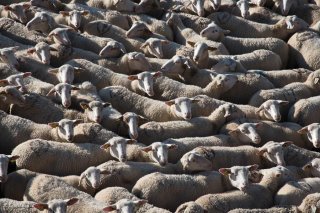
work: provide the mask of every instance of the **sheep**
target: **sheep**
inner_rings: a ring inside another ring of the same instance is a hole
[[[44,42],[40,42],[36,44],[35,47],[31,48],[28,49],[27,53],[31,55],[35,54],[37,58],[43,63],[49,65],[51,61],[49,60],[51,59],[50,50],[52,50],[51,46],[48,44]]]
[[[268,71],[258,70],[250,70],[247,72],[259,74],[268,79],[275,87],[276,88],[281,88],[287,85],[288,84],[295,82],[302,82],[306,81],[308,77],[312,72],[312,71],[302,68],[297,68],[299,69],[279,70]]]
[[[191,102],[195,102],[195,99],[184,98],[172,100],[165,103],[147,98],[131,92],[127,89],[123,87],[115,86],[107,87],[100,90],[99,94],[102,100],[107,101],[112,104],[112,106],[118,110],[123,113],[130,111],[140,115],[150,120],[161,122],[176,120],[186,119],[192,117],[191,112]]]
[[[272,207],[273,203],[273,196],[277,191],[284,183],[292,178],[290,175],[290,171],[283,167],[275,167],[270,169],[265,173],[260,183],[256,184],[251,184],[243,194],[241,191],[231,191],[222,193],[214,194],[208,194],[200,197],[194,202],[201,206],[205,210],[209,212],[227,212],[233,209],[238,208],[268,208]]]
[[[102,149],[106,149],[110,148],[110,152],[111,156],[117,159],[121,162],[125,162],[127,160],[126,149],[127,144],[131,144],[136,142],[136,140],[132,139],[126,139],[119,137],[113,137],[107,142],[101,146],[99,147]]]
[[[288,101],[289,103],[287,107],[289,109],[297,100],[308,98],[312,96],[318,95],[320,90],[319,84],[320,76],[320,70],[317,70],[309,75],[306,81],[302,82],[298,82],[292,83],[287,85],[282,88],[266,90],[261,90],[255,93],[251,98],[249,102],[249,105],[255,106],[259,106],[263,102],[266,100],[271,99],[276,99],[281,100]]]
[[[198,117],[190,119],[191,120],[181,121],[154,122],[149,122],[144,124],[139,127],[138,132],[139,135],[138,140],[147,145],[151,144],[152,142],[165,140],[169,138],[194,137],[200,137],[209,136],[215,134],[226,121],[226,113],[227,104],[225,104],[216,109],[210,116],[206,117]]]
[[[285,149],[293,143],[291,142],[282,142],[280,143],[271,141],[260,148],[255,148],[251,146],[225,147],[198,147],[187,153],[180,159],[184,171],[195,172],[212,170],[213,169],[218,169],[222,167],[230,167],[234,165],[240,165],[257,164],[261,166],[262,168],[269,167],[272,165],[285,165],[284,154]]]
[[[267,142],[271,140],[280,141],[293,141],[296,146],[303,147],[311,148],[311,145],[304,136],[297,132],[303,127],[295,123],[286,122],[280,123],[276,123],[269,121],[252,120],[238,119],[240,120],[235,120],[227,124],[221,128],[220,133],[224,134],[228,134],[236,140],[240,140],[243,143],[265,144]]]
[[[0,58],[2,62],[13,68],[19,68],[19,62],[17,60],[15,54],[14,56],[14,52],[16,52],[19,47],[17,46],[13,47],[1,48],[0,51]]]
[[[0,87],[0,101],[1,105],[0,109],[6,112],[12,112],[12,109],[13,105],[24,106],[26,102],[26,97],[19,91],[20,87],[21,86],[12,86],[8,85],[10,86]]]
[[[19,201],[5,198],[1,198],[3,199],[0,199],[0,212],[4,212],[11,213],[15,212],[16,213],[39,213],[37,212],[39,211],[32,207],[37,203],[30,201]]]
[[[318,101],[319,96],[315,96],[306,99],[302,99],[293,104],[289,111],[288,116],[288,121],[293,122],[299,123],[299,124],[304,126],[319,122],[319,119],[315,116],[318,112],[318,108],[316,106],[320,105],[319,104],[319,99]]]
[[[267,209],[235,209],[231,211],[228,212],[233,213],[242,213],[246,212],[253,213],[270,213],[274,212],[281,213],[297,213],[308,212],[317,211],[318,207],[319,195],[319,193],[308,194],[303,200],[302,203],[298,206],[277,207],[275,207]]]
[[[25,72],[27,73],[23,73],[11,75],[6,78],[7,79],[2,79],[0,80],[0,84],[2,84],[6,86],[9,85],[16,86],[20,86],[20,88],[19,90],[23,93],[29,92],[28,91],[26,87],[23,79],[31,76],[32,73],[30,72]]]
[[[306,134],[308,138],[308,140],[312,143],[315,148],[319,148],[320,146],[319,138],[319,134],[320,124],[318,123],[312,123],[304,127],[299,130],[298,131],[299,134]]]
[[[310,31],[305,31],[303,32],[298,32],[293,35],[288,41],[290,48],[289,56],[290,60],[289,59],[289,64],[291,67],[296,66],[303,68],[309,69],[316,70],[320,67],[318,61],[317,47],[319,42],[318,42],[320,38],[318,34],[318,33]]]
[[[307,177],[320,177],[320,172],[318,168],[318,167],[320,163],[320,159],[319,158],[315,158],[313,159],[302,167],[303,171],[303,172],[308,173],[309,173],[311,174]]]
[[[139,200],[137,201],[141,200],[139,199],[128,191],[127,189],[120,187],[111,187],[104,189],[99,192],[95,195],[95,199],[99,201],[104,202],[110,204],[116,203],[118,201],[122,199],[128,199],[136,201]],[[157,213],[157,212],[162,213],[169,213],[169,211],[167,210],[156,207],[148,203],[143,204],[145,205],[140,206],[140,207],[137,211],[138,213],[141,212],[150,212],[148,213],[152,212]]]
[[[180,205],[176,210],[175,213],[205,213],[205,212],[200,205],[196,204],[194,201],[190,201]]]
[[[0,154],[0,166],[1,164],[0,171],[0,183],[4,183],[6,182],[8,178],[8,174],[7,173],[9,162],[14,162],[21,156],[15,155],[10,155]]]
[[[219,12],[212,14],[207,17],[213,21],[218,25],[226,29],[230,30],[230,35],[232,36],[246,38],[264,38],[271,37],[278,38],[283,40],[287,40],[292,34],[298,31],[302,31],[308,29],[309,25],[304,21],[296,16],[288,16],[282,19],[275,24],[271,25],[253,22],[239,17],[234,16],[225,12]],[[243,26],[242,30],[237,30],[238,26]]]
[[[67,83],[60,83],[56,85],[48,92],[47,96],[51,96],[54,95],[54,101],[61,102],[62,106],[66,108],[70,107],[71,103],[71,90],[79,90],[81,89],[77,87],[69,84]]]
[[[235,187],[243,191],[243,185],[249,185],[248,178],[249,172],[257,169],[257,165],[251,165],[249,166],[235,166],[231,168],[224,168],[219,170],[223,175],[216,172],[205,172],[194,175],[182,175],[164,174],[157,172],[149,174],[139,179],[132,190],[133,194],[140,198],[147,199],[151,204],[173,211],[181,204],[188,201],[192,201],[202,195],[210,193],[217,193],[229,190]],[[161,196],[165,199],[160,199]],[[231,180],[230,176],[233,176]]]
[[[27,10],[29,9],[31,5],[27,3],[22,3],[18,4],[14,4],[3,6],[1,6],[0,11],[0,17],[4,17],[14,19],[12,20],[18,21],[24,24],[25,23],[27,22],[26,11]]]
[[[37,11],[34,15],[34,16],[26,25],[27,29],[31,31],[32,30],[33,30],[48,34],[52,31],[57,28],[62,28],[65,26],[66,28],[66,25],[62,25],[57,23],[52,16],[52,15],[46,12],[42,11]],[[71,29],[70,27],[69,29]]]
[[[55,199],[51,200],[46,203],[37,203],[33,205],[33,207],[41,211],[46,210],[55,212],[58,211],[63,212],[67,212],[67,207],[70,206],[71,206],[78,202],[78,198],[72,198],[70,199],[64,199],[66,200],[59,199]]]
[[[1,150],[6,153],[11,152],[13,148],[25,141],[29,139],[34,139],[38,138],[42,139],[58,141],[63,142],[71,142],[82,143],[86,142],[90,143],[94,142],[98,144],[104,143],[110,138],[116,135],[106,130],[102,130],[98,128],[93,124],[82,124],[78,127],[76,126],[83,122],[82,120],[78,119],[73,120],[67,119],[63,119],[58,122],[54,122],[46,124],[38,124],[26,119],[18,117],[19,116],[9,115],[2,111],[0,112],[1,120],[0,127],[2,132],[7,135],[2,140]],[[103,137],[98,137],[94,138],[94,136],[99,134],[103,135],[104,139],[100,139]],[[90,134],[86,135],[85,132],[91,130]]]
[[[174,13],[172,13],[170,17],[167,21],[167,22],[173,29],[173,31],[175,35],[175,41],[179,44],[184,45],[186,46],[188,42],[192,42],[195,43],[201,41],[206,44],[211,48],[217,50],[213,51],[209,51],[210,54],[215,54],[213,55],[220,54],[227,54],[228,50],[221,44],[217,42],[207,40],[202,37],[193,30],[190,28],[185,27],[178,15]]]
[[[201,36],[214,41],[222,42],[226,47],[232,55],[248,53],[255,50],[260,49],[265,49],[270,50],[279,55],[282,61],[284,68],[287,63],[289,50],[288,46],[285,42],[280,39],[274,38],[238,38],[229,36],[225,37],[225,35],[230,33],[230,30],[225,30],[220,27],[213,22],[200,32]]]
[[[106,204],[95,200],[88,194],[80,191],[71,186],[64,181],[57,177],[52,176],[48,175],[38,175],[30,180],[26,188],[24,195],[24,200],[34,201],[41,204],[49,201],[55,199],[66,199],[75,198],[78,200],[77,204],[68,207],[68,211],[75,212],[89,211],[95,213],[101,212],[102,209],[105,208]]]
[[[318,192],[319,188],[320,178],[316,177],[312,178],[305,178],[298,181],[291,181],[287,183],[280,189],[279,190],[275,196],[274,200],[276,205],[299,205],[307,195],[313,193]]]

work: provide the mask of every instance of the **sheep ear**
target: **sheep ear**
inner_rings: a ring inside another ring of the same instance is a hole
[[[8,157],[10,162],[14,162],[21,157],[17,155],[7,155],[7,157]]]
[[[85,70],[80,67],[74,67],[74,71],[75,73],[78,72],[83,71]]]
[[[266,151],[267,153],[267,149],[263,148],[261,150],[260,148],[257,154],[258,155],[262,156]]]
[[[56,91],[54,86],[48,93],[46,96],[49,96],[55,93]]]
[[[59,123],[57,122],[51,122],[53,123],[48,123],[49,126],[53,128],[59,127]]]
[[[143,124],[144,123],[149,122],[149,119],[148,119],[144,117],[139,115],[138,118],[138,120],[139,126]]]
[[[109,212],[113,211],[117,209],[115,204],[113,205],[108,206],[102,209],[104,210],[102,211]]]
[[[299,134],[307,134],[308,132],[308,126],[307,126],[305,127],[304,127],[297,131]]]
[[[227,168],[221,168],[219,169],[219,173],[221,173],[223,175],[227,175],[231,174],[231,169]]]
[[[111,146],[109,142],[106,143],[100,146],[100,149],[107,149]]]
[[[165,101],[165,104],[169,106],[176,104],[175,103],[175,101],[173,100],[169,100],[171,101]]]
[[[4,10],[10,11],[13,10],[12,7],[9,6],[9,5],[5,5],[7,6],[4,6]]]
[[[161,40],[161,44],[163,45],[164,44],[170,44],[170,41],[166,40]]]
[[[82,119],[75,119],[74,121],[73,119],[73,124],[76,125],[77,125],[84,122],[84,120]]]
[[[309,163],[305,165],[301,168],[305,171],[306,170],[308,170],[312,168],[312,165]]]
[[[157,78],[161,76],[162,76],[162,72],[160,71],[156,71],[158,72],[154,72],[152,73],[153,77],[153,78]]]
[[[0,80],[0,85],[8,85],[9,83],[7,79],[4,79]]]
[[[72,199],[65,200],[67,204],[67,206],[70,206],[78,202],[79,199],[77,198],[70,198]]]
[[[318,84],[320,82],[320,78],[318,77],[317,76],[314,80],[314,84]]]
[[[22,77],[24,78],[32,76],[32,73],[30,72],[26,72],[24,73],[23,73]]]
[[[178,147],[178,145],[174,144],[167,144],[168,149],[177,149]]]
[[[139,149],[145,152],[146,152],[152,151],[152,146],[150,145],[151,146],[144,147]]]
[[[33,207],[41,211],[46,210],[44,209],[48,209],[48,204],[40,203],[36,203],[38,204],[34,204]]]
[[[136,140],[132,139],[126,139],[127,144],[133,144],[137,142]]]
[[[118,43],[120,44],[120,50],[124,55],[126,52],[125,46],[121,43]]]
[[[138,76],[136,75],[130,75],[129,77],[128,75],[128,80],[132,80],[131,81],[139,79],[138,78]]]
[[[145,48],[150,44],[147,42],[143,43],[140,47],[140,49]]]
[[[108,170],[104,169],[99,169],[101,175],[102,174],[110,174],[110,172]]]
[[[106,107],[111,106],[111,103],[105,102],[103,103],[103,107]]]
[[[28,54],[32,54],[37,51],[36,50],[35,48],[29,48],[27,51]]]
[[[59,68],[52,68],[54,69],[49,69],[48,72],[53,74],[57,74],[59,72]]]
[[[193,47],[194,47],[196,43],[192,41],[187,41],[187,44]]]
[[[219,48],[208,46],[208,50],[213,51],[217,50]]]
[[[197,103],[201,101],[199,99],[191,98],[190,99],[192,103]]]
[[[281,143],[282,145],[282,147],[287,147],[293,144],[293,142],[291,141],[286,141]]]
[[[140,206],[148,202],[147,200],[136,200],[138,201],[133,201],[133,203],[139,206]]]
[[[289,103],[289,101],[278,100],[277,102],[281,105],[288,105]]]
[[[71,90],[80,90],[80,88],[75,86],[73,86],[72,85]]]
[[[69,12],[67,11],[60,11],[59,13],[64,16],[69,16]]]
[[[89,105],[87,103],[83,102],[80,103],[81,108],[85,110],[89,108]]]
[[[259,165],[257,164],[252,165],[248,166],[249,171],[254,171],[258,169]]]
[[[232,130],[231,130],[227,133],[230,135],[237,133],[239,131],[236,127],[236,129]]]
[[[80,12],[82,13],[81,14],[85,16],[89,14],[89,11],[88,10],[84,10]]]

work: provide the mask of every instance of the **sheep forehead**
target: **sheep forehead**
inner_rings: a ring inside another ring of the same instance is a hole
[[[73,121],[69,119],[61,119],[59,122],[59,126],[69,125],[73,125]]]
[[[121,47],[119,46],[121,46],[119,42],[115,41],[109,41],[106,46],[108,47],[119,48]]]
[[[43,49],[49,49],[50,47],[50,45],[44,42],[40,42],[36,44],[35,47],[36,51]]]
[[[60,72],[63,72],[64,70],[68,71],[72,71],[70,72],[74,71],[74,67],[68,64],[64,64],[66,65],[62,65],[59,69]]]
[[[155,142],[153,143],[152,144],[152,149],[155,150],[161,147],[164,148],[168,147],[166,146],[168,145],[162,142]]]
[[[72,87],[70,84],[66,83],[60,83],[56,85],[55,88],[58,92],[59,91],[63,89],[71,90],[71,86]]]
[[[37,11],[35,14],[34,18],[37,18],[35,17],[43,19],[47,19],[49,15],[42,11]]]
[[[121,137],[113,137],[113,138],[109,140],[109,143],[112,145],[121,144],[125,144],[126,143],[126,139],[125,139]]]
[[[124,114],[123,115],[124,120],[128,120],[132,118],[137,118],[138,116],[138,115],[132,112],[127,112]]]
[[[245,166],[234,166],[230,168],[230,169],[232,173],[245,172],[249,172],[249,168],[248,168]]]
[[[88,168],[83,172],[83,173],[87,175],[89,175],[100,174],[100,170],[97,168],[93,166]]]
[[[190,103],[191,101],[189,98],[185,97],[180,97],[175,99],[175,104],[177,104]]]
[[[263,147],[268,149],[267,150],[271,152],[273,151],[275,152],[282,151],[283,149],[282,145],[280,143],[272,142],[274,141],[270,141],[264,145]]]
[[[60,208],[62,207],[66,207],[67,205],[66,201],[65,201],[61,199],[56,199],[52,200],[47,203],[49,208],[52,209],[54,209],[60,207]]]
[[[246,130],[253,128],[251,129],[256,129],[255,124],[256,123],[243,123],[239,125],[238,128],[239,129],[248,129]]]
[[[310,124],[308,127],[308,131],[310,131],[319,130],[320,128],[320,124],[318,123],[313,123],[314,124]]]
[[[139,77],[137,78],[141,80],[145,78],[149,78],[149,79],[153,77],[151,73],[146,71],[142,72],[136,75]]]
[[[311,161],[311,165],[314,167],[320,167],[320,158],[316,158]]]
[[[67,28],[55,28],[55,29],[51,31],[55,34],[64,34],[68,31],[66,30],[70,30]]]
[[[89,107],[92,109],[96,107],[98,108],[102,108],[103,107],[103,103],[99,101],[92,101],[89,103]]]

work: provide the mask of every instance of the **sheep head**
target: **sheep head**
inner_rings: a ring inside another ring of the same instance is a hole
[[[316,177],[320,177],[320,158],[315,158],[313,159],[305,165],[304,165],[302,169],[306,172],[310,174],[312,175],[310,176]]]
[[[51,53],[50,55],[50,50],[52,50],[52,49],[49,44],[48,44],[44,42],[40,42],[33,48],[28,49],[27,53],[30,54],[36,54],[36,55],[40,61],[44,64],[45,64],[49,65],[50,63]]]
[[[72,199],[61,200],[63,199],[58,199],[50,200],[49,202],[45,203],[37,203],[33,205],[33,207],[41,211],[46,210],[48,210],[48,212],[66,213],[67,213],[67,207],[73,205],[78,202],[78,198],[70,198]]]
[[[100,187],[102,178],[101,175],[108,174],[110,173],[106,170],[100,169],[96,167],[92,166],[88,168],[80,175],[79,182],[79,186],[81,186],[83,180],[84,181],[85,181],[86,186],[87,184],[94,189],[98,189]]]
[[[132,213],[137,212],[134,210],[147,203],[147,200],[135,200],[125,199],[121,199],[116,203],[112,205],[110,205],[104,208],[103,211],[107,212],[111,212],[115,210],[118,212],[123,212]]]
[[[20,86],[20,88],[19,90],[23,93],[29,92],[28,91],[24,83],[23,79],[32,75],[32,73],[31,72],[27,72],[25,73],[15,74],[10,76],[5,79],[0,80],[0,84],[4,85],[5,86],[9,85],[14,86]]]
[[[170,44],[170,42],[166,40],[163,40],[155,38],[150,38],[144,42],[141,46],[140,49],[142,50],[147,54],[149,54],[158,58],[162,58],[164,57],[163,53],[164,47],[164,45],[166,45]]]
[[[82,71],[83,69],[79,67],[75,67],[68,64],[65,64],[58,68],[50,69],[48,72],[56,75],[60,82],[63,83],[72,84],[73,82],[75,73]]]
[[[172,149],[176,149],[179,147],[175,144],[167,144],[160,142],[155,142],[150,145],[146,147],[141,148],[139,149],[145,152],[149,152],[152,151],[151,156],[153,160],[162,166],[165,166],[168,162],[168,151]]]
[[[245,123],[238,125],[238,127],[237,128],[230,131],[229,130],[229,135],[230,135],[245,143],[251,143],[258,144],[261,142],[261,138],[257,130],[262,127],[263,123]]]
[[[267,100],[257,109],[256,113],[258,113],[262,112],[267,118],[267,119],[272,120],[276,122],[279,122],[281,119],[280,107],[283,106],[288,105],[289,103],[288,101],[278,100]]]
[[[19,156],[15,155],[10,155],[0,154],[0,183],[5,183],[7,181],[8,177],[7,173],[8,167],[8,165],[10,161],[13,162],[19,158]]]
[[[11,104],[15,104],[22,107],[24,106],[26,102],[26,98],[23,95],[19,90],[22,87],[20,86],[6,86],[4,87],[0,87],[0,96],[3,97],[4,101],[4,103]]]
[[[154,96],[153,86],[154,80],[155,79],[161,76],[162,73],[158,71],[159,72],[149,72],[145,71],[136,75],[132,75],[128,76],[128,79],[132,81],[137,80],[139,89],[144,92],[149,96]]]
[[[130,29],[126,32],[126,36],[129,38],[145,38],[149,37],[153,35],[152,31],[150,30],[144,22],[137,21],[133,23]]]
[[[71,91],[74,90],[79,90],[81,89],[77,87],[69,84],[67,83],[59,83],[52,88],[47,95],[48,96],[55,94],[59,96],[61,100],[62,105],[67,108],[70,107],[71,103]]]
[[[99,148],[103,149],[107,149],[110,148],[110,155],[117,159],[121,162],[123,162],[127,161],[127,152],[126,150],[127,144],[131,144],[136,143],[136,140],[132,139],[127,139],[120,137],[114,137],[111,139],[106,143]]]
[[[297,132],[300,134],[306,134],[308,138],[308,140],[312,143],[315,148],[320,148],[320,124],[318,123],[313,123],[309,125],[302,128]]]
[[[8,65],[13,68],[19,69],[20,66],[18,61],[15,55],[15,52],[20,48],[17,46],[13,46],[15,47],[8,47],[0,49],[0,58],[2,62]]]
[[[225,35],[229,34],[230,32],[230,30],[225,30],[220,27],[214,22],[212,22],[204,29],[200,32],[200,35],[205,38],[211,40],[216,41],[220,41],[224,39]]]
[[[165,104],[173,108],[175,115],[186,120],[188,120],[192,118],[191,108],[192,104],[201,101],[194,98],[180,97],[173,100],[167,101],[166,100]]]
[[[27,22],[27,17],[25,12],[29,9],[31,5],[28,3],[22,3],[18,4],[13,4],[4,6],[4,10],[8,12],[10,17],[16,21],[17,21],[24,24],[25,23]]]
[[[121,118],[122,118],[123,122],[127,125],[129,129],[129,133],[128,133],[131,139],[137,139],[138,137],[138,127],[143,124],[149,121],[148,120],[142,116],[135,114],[137,113],[129,112],[125,112],[127,113],[123,114]]]
[[[115,41],[109,41],[105,47],[100,51],[99,55],[104,58],[115,58],[119,57],[123,54],[126,54],[126,50],[123,44],[119,42]]]
[[[99,101],[92,101],[89,103],[81,102],[80,105],[83,110],[85,110],[85,113],[88,119],[89,120],[93,122],[99,123],[102,121],[103,117],[103,112],[104,108],[109,106],[112,104],[108,103]]]
[[[60,14],[64,16],[67,20],[68,26],[70,26],[75,29],[79,29],[81,25],[83,16],[85,16],[89,14],[89,11],[85,10],[80,10],[82,11],[76,10],[73,10],[69,11],[60,11]]]
[[[269,141],[269,142],[265,144],[265,145],[258,149],[258,155],[262,156],[269,160],[271,162],[277,165],[284,166],[285,166],[284,155],[284,151],[283,149],[294,143],[290,141],[283,142],[279,142]]]
[[[58,122],[48,123],[49,126],[53,128],[57,128],[57,132],[60,139],[64,141],[71,142],[73,141],[74,135],[74,127],[79,124],[84,122],[83,121],[82,119],[71,120],[69,119],[63,119]]]

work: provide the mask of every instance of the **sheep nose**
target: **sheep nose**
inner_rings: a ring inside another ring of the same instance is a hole
[[[66,101],[64,103],[63,101],[63,106],[67,108],[70,107],[71,103],[72,102]]]
[[[122,156],[119,158],[120,162],[126,162],[127,158],[126,160],[126,156]]]
[[[187,119],[191,119],[191,113],[185,113],[185,118]]]
[[[195,59],[193,60],[198,61],[199,60],[199,56],[197,56],[193,58]]]
[[[281,116],[277,116],[275,119],[276,122],[279,122],[281,120]]]
[[[166,164],[166,162],[165,161],[161,161],[159,162],[160,166],[165,166]]]
[[[72,135],[68,135],[67,138],[68,141],[72,141],[73,137]]]
[[[239,187],[241,191],[245,191],[247,189],[247,185],[245,184],[243,184]]]
[[[131,139],[137,139],[138,138],[138,134],[136,133],[132,134],[130,133],[129,135]]]
[[[50,61],[48,59],[44,59],[42,60],[43,64],[44,64],[48,65]]]

